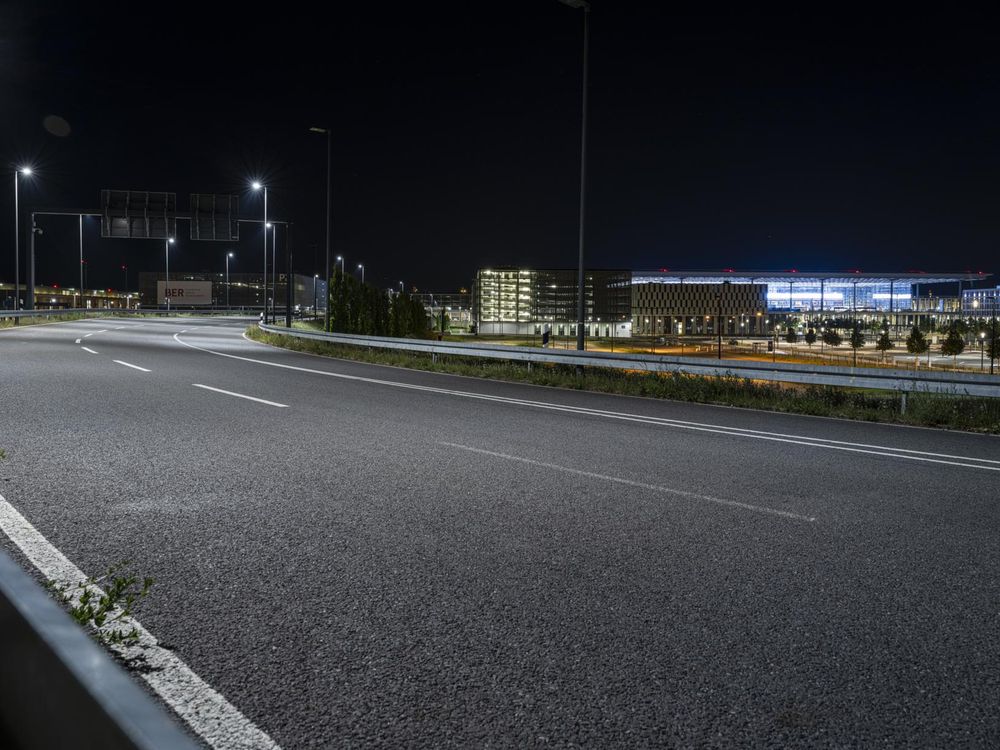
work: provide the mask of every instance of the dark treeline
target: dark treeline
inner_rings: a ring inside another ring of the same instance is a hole
[[[427,337],[429,330],[428,316],[422,303],[405,293],[395,294],[361,283],[352,276],[336,271],[330,283],[330,332],[397,337]]]

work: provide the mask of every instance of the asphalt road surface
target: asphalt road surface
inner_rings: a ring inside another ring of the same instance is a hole
[[[245,322],[181,319],[67,322],[0,333],[0,493],[52,544],[89,575],[122,558],[158,582],[137,616],[160,641],[281,747],[660,746],[995,746],[1000,731],[1000,440],[993,437],[575,392],[352,363],[273,349],[242,338]],[[0,543],[28,567],[25,557],[1,534]]]

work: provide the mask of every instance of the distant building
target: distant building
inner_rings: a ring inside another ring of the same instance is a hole
[[[546,328],[557,336],[576,336],[578,278],[576,269],[521,269],[504,267],[478,270],[473,288],[473,311],[478,333],[486,335],[538,335]],[[588,270],[585,275],[584,296],[586,336],[630,336],[631,292],[631,272],[623,270]]]
[[[787,320],[810,321],[855,319],[866,322],[885,321],[897,329],[932,319],[945,320],[960,314],[971,314],[965,303],[984,305],[996,297],[997,289],[966,290],[951,297],[931,294],[942,285],[981,283],[989,274],[866,273],[830,273],[703,271],[676,272],[656,271],[595,270],[586,272],[585,295],[585,335],[592,337],[643,335],[768,335]],[[529,269],[504,267],[478,270],[473,290],[473,315],[480,333],[488,335],[530,335],[550,326],[555,335],[574,336],[576,331],[577,269]]]
[[[198,306],[207,307],[259,308],[264,308],[263,273],[231,273],[227,281],[225,273],[211,272],[170,272],[170,282],[193,281],[211,282],[210,301]],[[319,310],[325,309],[326,283],[320,278],[295,273],[292,277],[293,306],[297,305],[302,309],[313,310],[314,303]],[[164,304],[163,300],[157,299],[157,282],[166,280],[163,272],[139,272],[140,302],[143,307],[158,307]],[[283,309],[286,301],[286,274],[279,273],[273,287],[271,276],[267,279],[270,294],[274,295],[276,308]],[[184,306],[174,302],[172,306]]]
[[[972,317],[991,317],[995,315],[1000,315],[1000,286],[993,288],[969,289],[962,292],[961,309],[963,314]]]
[[[439,323],[441,312],[445,312],[448,329],[468,332],[474,323],[472,312],[472,295],[467,292],[426,293],[422,292],[410,295],[422,302],[431,320]]]
[[[35,309],[41,310],[60,309],[121,309],[134,307],[138,300],[138,292],[126,292],[109,289],[86,289],[81,293],[80,289],[54,286],[36,286],[34,290]],[[15,309],[14,298],[15,285],[11,283],[0,283],[0,309]],[[26,309],[28,302],[27,287],[23,282],[20,286],[21,309]]]

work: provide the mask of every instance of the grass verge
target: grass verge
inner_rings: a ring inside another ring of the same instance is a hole
[[[434,362],[429,354],[374,349],[294,338],[262,331],[255,325],[247,330],[247,336],[256,341],[296,351],[370,363],[507,381],[616,394],[750,408],[780,412],[932,427],[1000,434],[1000,399],[912,393],[908,395],[906,412],[901,414],[901,393],[825,386],[789,386],[735,377],[716,378],[675,373],[644,373],[610,369],[586,368],[584,376],[578,376],[573,366],[536,364],[529,370],[525,364],[439,354]]]

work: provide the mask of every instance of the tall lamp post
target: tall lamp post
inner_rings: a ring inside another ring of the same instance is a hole
[[[314,298],[313,313],[315,317],[317,310],[317,288],[318,274],[314,274]]]
[[[326,238],[325,261],[325,277],[328,285],[330,280],[331,265],[330,261],[331,243],[331,142],[332,134],[329,128],[313,126],[309,128],[310,132],[326,135],[327,144],[326,217]],[[330,306],[328,302],[325,306],[324,325],[324,330],[329,330],[330,324]]]
[[[167,238],[165,241],[165,291],[166,305],[169,312],[170,295],[169,297],[169,246],[176,241],[172,238]]]
[[[230,284],[230,277],[229,264],[230,258],[234,258],[234,253],[230,251],[226,255],[225,259],[226,277],[226,303],[227,310],[231,309],[230,294],[231,285]]]
[[[589,38],[589,17],[591,8],[589,0],[560,0],[563,4],[576,9],[582,9],[584,13],[583,36],[583,65],[582,98],[580,203],[579,220],[579,247],[577,293],[577,350],[585,349],[584,339],[585,308],[584,291],[584,232],[586,185],[586,151]]]
[[[992,310],[993,314],[992,319],[991,334],[991,351],[990,374],[994,375],[994,355],[996,354],[997,342],[997,299],[1000,294],[1000,286],[993,292],[992,303]]]
[[[344,263],[344,257],[340,255],[338,255],[335,260],[341,264],[341,270],[342,276],[345,272]]]
[[[31,167],[25,166],[14,170],[14,197],[15,219],[15,279],[14,302],[14,310],[20,309],[19,249],[20,245],[19,224],[19,175],[31,176],[33,171]]]
[[[358,268],[361,272],[361,281],[362,285],[364,284],[365,268],[364,264],[360,263],[359,262],[358,267]]]
[[[263,291],[264,315],[263,319],[266,324],[267,320],[267,295],[268,293],[267,280],[267,204],[268,188],[255,180],[250,186],[256,191],[263,190],[264,205],[263,206],[263,222],[264,226],[263,233],[263,265],[264,269],[263,282]]]

